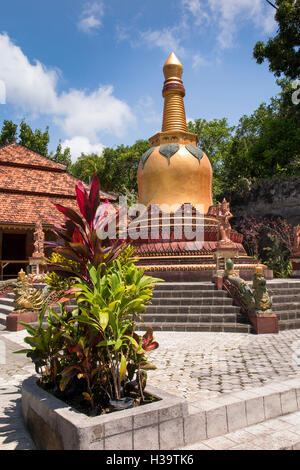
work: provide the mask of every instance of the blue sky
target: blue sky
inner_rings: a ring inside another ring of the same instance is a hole
[[[242,115],[251,113],[258,105],[278,92],[274,77],[265,64],[258,66],[252,56],[253,47],[257,40],[264,40],[275,34],[274,10],[263,0],[53,0],[49,2],[38,0],[0,0],[1,9],[0,24],[0,79],[6,88],[6,103],[0,105],[0,120],[9,119],[19,123],[23,117],[34,128],[44,129],[46,125],[50,126],[50,150],[54,150],[59,140],[71,147],[74,160],[82,151],[101,151],[102,146],[115,146],[122,143],[131,145],[139,138],[147,138],[160,130],[163,105],[161,93],[163,82],[162,66],[173,50],[185,67],[183,78],[186,91],[185,105],[187,117],[208,119],[228,117],[230,124],[236,124]]]

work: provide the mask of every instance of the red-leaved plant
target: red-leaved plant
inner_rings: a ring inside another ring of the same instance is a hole
[[[56,272],[59,276],[67,278],[74,277],[80,278],[89,285],[91,285],[90,277],[87,265],[91,264],[97,269],[100,264],[104,265],[102,271],[104,272],[107,265],[111,264],[124,249],[126,247],[124,243],[118,239],[105,241],[99,239],[97,235],[97,231],[105,228],[109,222],[108,211],[109,202],[101,203],[100,198],[100,183],[96,173],[93,178],[89,193],[81,182],[76,183],[76,200],[80,214],[71,208],[65,207],[59,204],[52,203],[64,216],[66,221],[62,224],[58,223],[56,219],[50,218],[52,224],[55,228],[52,230],[59,241],[53,242],[47,242],[47,246],[51,246],[54,250],[65,258],[74,262],[74,269],[69,264],[57,263],[52,263],[47,266],[48,271]],[[116,213],[112,216],[116,217]]]

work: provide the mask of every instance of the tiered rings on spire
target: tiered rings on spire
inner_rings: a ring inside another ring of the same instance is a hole
[[[181,79],[183,70],[183,66],[182,65],[174,53],[172,52],[165,64],[163,69],[165,80],[162,93],[165,100],[164,105],[162,132],[173,131],[180,131],[187,132],[186,118],[183,98],[185,95],[185,90]]]

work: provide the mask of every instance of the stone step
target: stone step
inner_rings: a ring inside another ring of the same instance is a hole
[[[153,322],[154,323],[168,322],[187,323],[187,322],[192,323],[203,323],[201,322],[210,323],[228,323],[226,322],[235,323],[236,321],[236,314],[227,314],[223,315],[217,314],[188,314],[190,315],[182,314],[163,314],[165,313],[157,314],[149,314],[147,313],[142,315],[143,320],[147,323]]]
[[[8,305],[0,304],[0,313],[6,314],[7,315],[14,310],[14,307],[10,305]]]
[[[165,290],[155,289],[153,294],[153,298],[161,298],[170,297],[175,298],[182,297],[205,298],[203,297],[214,298],[227,298],[228,296],[227,292],[222,290],[223,291],[213,290],[180,290],[182,289],[174,290]]]
[[[181,290],[210,290],[212,291],[217,290],[215,284],[211,282],[193,283],[194,282],[187,283],[189,282],[176,282],[172,283],[162,282],[164,283],[159,283],[157,287],[157,290],[166,290],[173,291],[178,289]]]
[[[300,329],[300,318],[296,318],[298,319],[281,320],[281,322],[279,319],[279,329],[280,331],[284,330],[295,329]]]
[[[291,302],[299,302],[300,304],[300,290],[298,294],[285,295],[279,294],[275,295],[269,294],[272,296],[273,304],[276,304],[284,302],[286,303]],[[289,292],[288,290],[287,292]]]
[[[0,313],[0,324],[2,325],[6,325],[6,321],[7,315],[8,314]]]
[[[12,306],[14,302],[14,299],[12,298],[2,298],[4,297],[0,298],[0,306],[5,305]]]
[[[292,287],[300,288],[300,279],[274,279],[272,280],[267,280],[267,287],[271,289],[274,288],[278,289],[287,288],[294,288]]]
[[[75,303],[76,304],[71,303],[73,304],[67,304],[67,307],[68,311],[72,311],[76,309],[77,308],[77,304]],[[60,313],[60,307],[58,305],[54,305],[50,307],[52,311],[53,310],[56,313]]]
[[[199,313],[197,314],[204,313],[211,313],[220,314],[233,313],[238,314],[240,310],[239,306],[225,305],[201,305],[197,306],[191,305],[181,305],[177,306],[171,305],[149,305],[147,308],[147,313],[160,313],[179,314],[181,313],[186,314]]]
[[[6,297],[11,299],[15,299],[16,295],[13,293],[7,293]]]
[[[144,331],[151,327],[152,327],[154,331],[174,331],[193,332],[197,331],[208,332],[220,332],[243,333],[249,333],[253,332],[252,326],[248,324],[234,323],[210,323],[206,322],[198,323],[189,323],[191,322],[184,323],[172,322],[148,323],[144,322],[137,325],[137,331]]]
[[[297,311],[297,309],[300,313],[300,302],[285,302],[281,303],[276,303],[272,306],[272,310],[276,313],[280,313],[282,311],[292,310]]]
[[[272,289],[268,287],[269,294],[276,298],[279,296],[290,296],[296,295],[296,296],[300,295],[300,288],[294,288],[276,289]]]
[[[269,450],[274,451],[279,450],[300,450],[300,411],[288,414],[275,419],[267,420],[259,424],[255,424],[227,434],[206,440],[180,448],[181,451],[209,450],[228,450],[232,451],[237,450],[255,450],[259,451],[264,450]]]
[[[232,299],[228,297],[221,297],[211,298],[207,297],[203,298],[199,297],[200,298],[179,297],[175,298],[171,297],[159,298],[152,298],[152,305],[192,305],[196,306],[201,305],[232,305]]]
[[[300,378],[286,380],[282,382],[271,382],[266,385],[238,392],[226,394],[210,399],[197,400],[188,404],[188,412],[183,421],[185,447],[173,445],[178,449],[191,450],[211,448],[221,450],[226,448],[239,446],[241,450],[261,448],[271,450],[276,446],[280,448],[290,448],[297,445],[300,440]],[[273,441],[266,441],[266,434],[268,430],[272,430]],[[232,445],[231,441],[237,444]]]
[[[278,319],[283,321],[287,320],[291,320],[300,318],[300,310],[284,310],[286,311],[273,312],[277,314]]]

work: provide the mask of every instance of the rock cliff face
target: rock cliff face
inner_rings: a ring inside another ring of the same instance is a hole
[[[272,216],[280,216],[286,219],[290,224],[295,225],[300,224],[300,177],[295,177],[289,180],[277,179],[264,180],[255,184],[249,189],[244,190],[240,192],[234,192],[225,195],[226,199],[230,202],[233,213],[235,217],[246,217],[253,216],[257,217]]]

